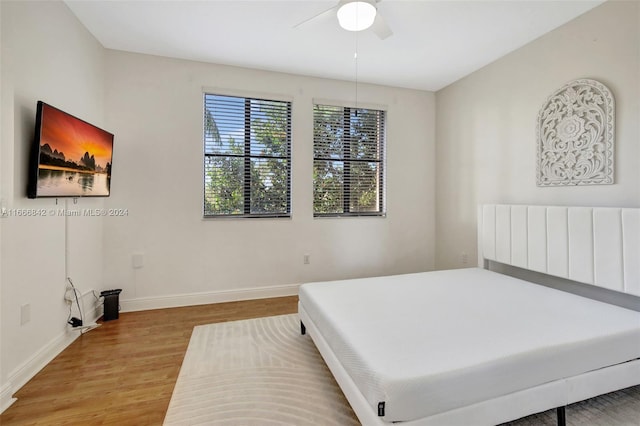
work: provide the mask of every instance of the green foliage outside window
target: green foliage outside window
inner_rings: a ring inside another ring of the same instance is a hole
[[[384,150],[384,127],[385,115],[383,111],[322,105],[314,105],[314,168],[313,172],[314,192],[314,216],[380,215],[384,215],[384,184],[383,180]]]
[[[290,136],[291,104],[286,102],[233,97],[207,94],[205,98],[204,123],[205,154],[204,165],[205,172],[204,216],[234,216],[239,217],[290,216]]]

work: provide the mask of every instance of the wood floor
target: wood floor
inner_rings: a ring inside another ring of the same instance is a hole
[[[161,425],[163,421],[187,346],[194,326],[219,322],[293,313],[297,312],[297,296],[128,313],[121,313],[118,320],[104,322],[102,326],[83,334],[14,395],[18,400],[0,416],[0,425]]]

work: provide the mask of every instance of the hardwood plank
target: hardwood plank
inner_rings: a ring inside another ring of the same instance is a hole
[[[19,399],[0,416],[0,425],[50,425],[54,424],[79,425],[161,425],[163,421],[193,328],[198,325],[293,313],[297,312],[297,296],[125,313],[121,313],[119,319],[102,323],[101,327],[91,330],[77,339],[14,395]]]

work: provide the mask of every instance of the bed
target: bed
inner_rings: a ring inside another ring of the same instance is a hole
[[[382,425],[399,422],[405,425],[488,425],[497,424],[557,407],[559,424],[564,422],[564,406],[591,397],[640,384],[640,312],[525,281],[488,270],[491,261],[608,289],[621,297],[625,305],[638,306],[640,291],[640,209],[485,205],[478,210],[479,268],[473,268],[351,280],[303,284],[299,293],[299,311],[302,332],[310,335],[363,425]]]

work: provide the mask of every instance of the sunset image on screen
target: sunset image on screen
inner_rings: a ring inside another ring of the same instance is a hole
[[[109,196],[113,139],[113,135],[55,108],[43,103],[42,107],[38,171],[38,196]]]
[[[65,113],[47,105],[43,105],[42,133],[40,141],[41,147],[48,145],[53,153],[57,151],[59,157],[68,162],[75,163],[83,170],[85,166],[91,168],[92,162],[87,160],[93,157],[95,165],[94,170],[98,172],[106,172],[107,164],[111,163],[112,149],[112,136],[106,132]]]

